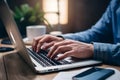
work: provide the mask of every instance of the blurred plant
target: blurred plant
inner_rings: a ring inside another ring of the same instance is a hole
[[[47,24],[49,28],[49,29],[53,30],[52,29],[51,25],[44,16],[45,13],[40,9],[40,5],[38,3],[33,7],[31,7],[27,4],[22,4],[20,7],[16,6],[14,12],[13,10],[15,20],[19,26],[19,28],[21,28],[25,27],[29,25],[43,24]]]

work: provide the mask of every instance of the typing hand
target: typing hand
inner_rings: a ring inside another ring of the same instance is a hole
[[[53,46],[55,43],[63,40],[62,38],[50,35],[42,35],[44,36],[40,36],[33,39],[32,47],[35,52],[39,52],[39,51],[41,48],[45,50],[46,50]]]
[[[54,44],[48,53],[48,55],[47,56],[52,59],[57,57],[57,60],[59,60],[63,59],[67,57],[71,57],[70,56],[83,59],[87,58],[91,58],[93,55],[93,46],[94,45],[85,43],[72,40],[62,40],[64,41],[60,41],[55,43]],[[62,53],[64,54],[58,57],[56,56],[60,53]]]

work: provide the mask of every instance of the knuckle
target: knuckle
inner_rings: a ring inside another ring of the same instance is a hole
[[[63,47],[59,46],[61,47],[58,47],[58,51],[61,51]]]
[[[43,44],[43,42],[41,41],[39,41],[38,44]]]
[[[60,46],[56,43],[54,45],[54,47],[58,48],[56,47]]]
[[[40,46],[40,44],[37,44],[37,48],[41,47]]]
[[[74,43],[73,42],[72,40],[66,40],[66,42],[70,43]]]
[[[45,35],[46,38],[51,38],[51,36],[49,35]]]
[[[70,55],[70,53],[65,53],[64,55],[65,57],[69,57]]]
[[[72,52],[75,53],[77,51],[73,49]]]
[[[33,41],[35,42],[39,41],[35,38],[33,38]]]

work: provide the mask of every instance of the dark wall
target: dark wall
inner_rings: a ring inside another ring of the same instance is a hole
[[[68,21],[69,19],[68,27],[66,27],[66,31],[64,32],[76,32],[85,30],[89,28],[97,22],[102,15],[106,9],[107,5],[108,5],[110,0],[69,0],[69,12],[68,16],[69,14],[69,18]]]
[[[76,32],[82,31],[87,29],[89,28],[97,22],[104,12],[105,11],[108,4],[110,0],[68,0],[68,24],[64,25],[62,25],[62,29],[63,33]],[[15,6],[19,6],[19,5],[24,3],[28,3],[33,6],[35,4],[37,3],[35,2],[39,2],[41,5],[43,4],[41,4],[42,0],[8,0],[9,4],[12,9],[14,9]]]

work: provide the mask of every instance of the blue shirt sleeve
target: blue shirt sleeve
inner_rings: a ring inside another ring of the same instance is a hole
[[[95,42],[94,44],[93,42],[94,48],[94,59],[102,61],[105,63],[109,64],[118,65],[120,66],[120,43],[114,44],[105,43],[101,43]]]
[[[84,42],[88,43],[93,42],[94,48],[94,59],[103,61],[105,63],[116,65],[120,65],[120,46],[119,42],[118,44],[112,44],[114,43],[113,40],[112,22],[112,16],[113,16],[112,12],[114,12],[111,10],[114,10],[114,2],[112,2],[116,0],[112,0],[106,11],[101,18],[95,25],[91,27],[92,28],[85,31],[72,34],[71,32],[71,34],[67,34],[63,35],[64,38],[71,39]]]
[[[71,32],[71,34],[67,34],[63,35],[64,38],[71,39],[75,40],[89,43],[92,42],[112,42],[113,38],[112,36],[112,32],[111,17],[111,10],[110,5],[107,9],[107,10],[103,15],[102,17],[95,25],[91,27],[92,28],[85,31],[72,34]]]

